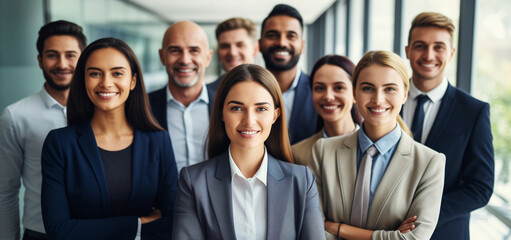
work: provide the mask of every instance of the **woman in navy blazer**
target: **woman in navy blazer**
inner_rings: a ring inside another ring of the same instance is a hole
[[[174,218],[173,239],[324,239],[323,224],[314,177],[308,168],[289,163],[293,162],[289,142],[281,92],[277,81],[269,71],[257,65],[245,64],[237,67],[227,73],[217,92],[210,121],[207,149],[211,159],[181,170]],[[255,196],[249,201],[244,201],[244,195],[249,191]],[[240,188],[239,182],[245,183],[244,188]]]
[[[167,239],[171,237],[172,216],[177,184],[177,172],[173,153],[169,136],[152,117],[139,63],[129,46],[120,40],[112,38],[104,38],[91,43],[83,52],[78,61],[70,92],[68,104],[68,127],[51,131],[45,141],[42,154],[42,172],[43,178],[41,199],[43,219],[47,236],[51,239],[133,239],[139,235],[143,239]]]

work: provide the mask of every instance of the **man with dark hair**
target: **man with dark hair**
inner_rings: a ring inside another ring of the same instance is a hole
[[[442,14],[433,12],[425,12],[418,15],[413,21],[409,32],[408,45],[405,49],[413,72],[411,80],[409,96],[403,107],[403,120],[411,127],[415,140],[437,151],[446,155],[445,178],[440,214],[436,228],[431,239],[470,239],[469,223],[471,211],[486,205],[493,191],[494,177],[494,154],[489,114],[489,105],[450,85],[445,75],[445,68],[454,55],[453,34],[455,29],[451,19]]]
[[[48,132],[53,129],[66,126],[66,104],[73,73],[79,57],[86,44],[86,39],[81,27],[73,23],[65,21],[55,21],[45,25],[40,29],[37,44],[39,66],[42,70],[45,81],[43,88],[40,92],[20,100],[6,108],[0,118],[0,239],[19,239],[20,235],[19,218],[19,202],[18,195],[22,178],[25,189],[23,223],[25,229],[23,239],[46,239],[41,212],[40,198],[42,178],[41,173],[41,156],[42,146]]]
[[[312,94],[309,82],[309,76],[304,73],[298,68],[297,64],[302,53],[304,52],[305,40],[303,40],[303,21],[299,12],[294,8],[288,5],[282,4],[277,4],[263,22],[261,28],[261,37],[259,41],[260,49],[262,54],[267,68],[276,78],[280,86],[283,93],[285,115],[287,120],[291,145],[314,134],[315,130],[317,116],[312,103]]]
[[[224,71],[226,72],[241,64],[253,63],[258,51],[258,46],[256,34],[256,26],[250,19],[244,18],[236,17],[225,20],[218,25],[215,32],[218,44],[217,51],[218,57]],[[221,80],[225,74],[221,74],[213,83],[208,84],[208,88],[216,91]]]

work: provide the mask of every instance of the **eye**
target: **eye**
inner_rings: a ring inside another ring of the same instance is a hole
[[[57,54],[53,53],[48,53],[46,56],[47,58],[52,59],[57,58]]]
[[[118,77],[125,75],[121,72],[115,72],[114,71],[113,76]]]
[[[67,54],[66,57],[67,58],[71,59],[76,58],[76,55],[74,54]]]
[[[269,109],[266,107],[261,107],[263,106],[259,107],[255,110],[259,112],[267,111]]]
[[[364,86],[360,89],[365,92],[369,92],[374,90],[374,88],[369,86]]]
[[[437,45],[436,47],[435,45],[435,50],[440,51],[441,51],[445,50],[445,47],[441,45]]]
[[[98,72],[89,72],[88,75],[90,77],[94,77],[92,78],[97,77],[101,76],[102,75]]]
[[[200,53],[200,49],[198,48],[192,48],[191,50],[190,48],[190,53],[194,55],[196,55]]]
[[[296,40],[298,37],[296,33],[291,33],[287,35],[287,38],[290,40]]]
[[[277,38],[278,35],[274,32],[267,32],[265,35],[266,38],[268,39],[272,39],[272,40]]]
[[[170,48],[168,52],[172,55],[177,55],[181,53],[180,49],[174,48]]]
[[[314,86],[314,89],[312,89],[316,92],[321,92],[325,90],[325,87],[321,86]]]
[[[385,91],[389,92],[393,92],[397,90],[395,87],[388,87],[384,89],[386,90]]]
[[[231,106],[231,111],[241,111],[242,110],[241,107],[237,106],[233,106],[232,108]]]
[[[345,89],[343,86],[335,86],[334,89],[336,91],[341,91]]]
[[[418,44],[414,46],[414,49],[421,50],[425,48],[425,45],[421,44]]]

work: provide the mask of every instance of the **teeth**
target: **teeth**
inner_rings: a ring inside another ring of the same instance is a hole
[[[251,135],[253,135],[257,133],[257,131],[241,131],[242,134]]]
[[[323,108],[329,110],[333,110],[338,108],[338,106],[334,105],[332,106],[323,106]]]
[[[285,56],[289,56],[289,52],[285,51],[277,51],[273,53],[277,54],[275,55]]]
[[[430,68],[435,67],[435,64],[422,64],[423,67],[427,67]]]
[[[192,69],[180,69],[177,71],[185,73],[191,72],[194,70]]]
[[[386,111],[386,109],[385,108],[381,108],[375,109],[371,108],[370,110],[373,112],[377,112],[378,113]]]
[[[97,94],[103,97],[111,97],[117,94],[115,93],[101,93],[101,92]]]

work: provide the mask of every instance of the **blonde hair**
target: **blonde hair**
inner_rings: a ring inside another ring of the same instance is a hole
[[[235,17],[236,18],[231,18],[224,21],[217,25],[215,32],[216,36],[217,41],[218,40],[220,35],[224,32],[225,32],[238,29],[245,29],[247,32],[250,38],[251,39],[255,42],[257,40],[256,31],[256,27],[255,23],[251,20],[247,18]]]
[[[452,46],[453,42],[453,36],[455,29],[454,25],[451,19],[444,15],[440,13],[434,12],[423,12],[416,16],[412,22],[411,29],[410,27],[408,38],[408,44],[410,44],[412,30],[419,27],[435,27],[443,29],[447,31],[451,37],[450,42]]]
[[[366,68],[374,64],[378,64],[378,65],[391,68],[396,71],[403,81],[405,88],[405,92],[408,92],[410,87],[410,82],[407,69],[405,64],[401,57],[396,54],[392,52],[386,51],[370,51],[365,54],[356,66],[353,75],[352,79],[353,83],[353,91],[355,91],[357,82],[361,71]],[[404,132],[411,136],[413,135],[410,130],[406,124],[403,120],[399,114],[397,117],[397,121],[400,126]]]

